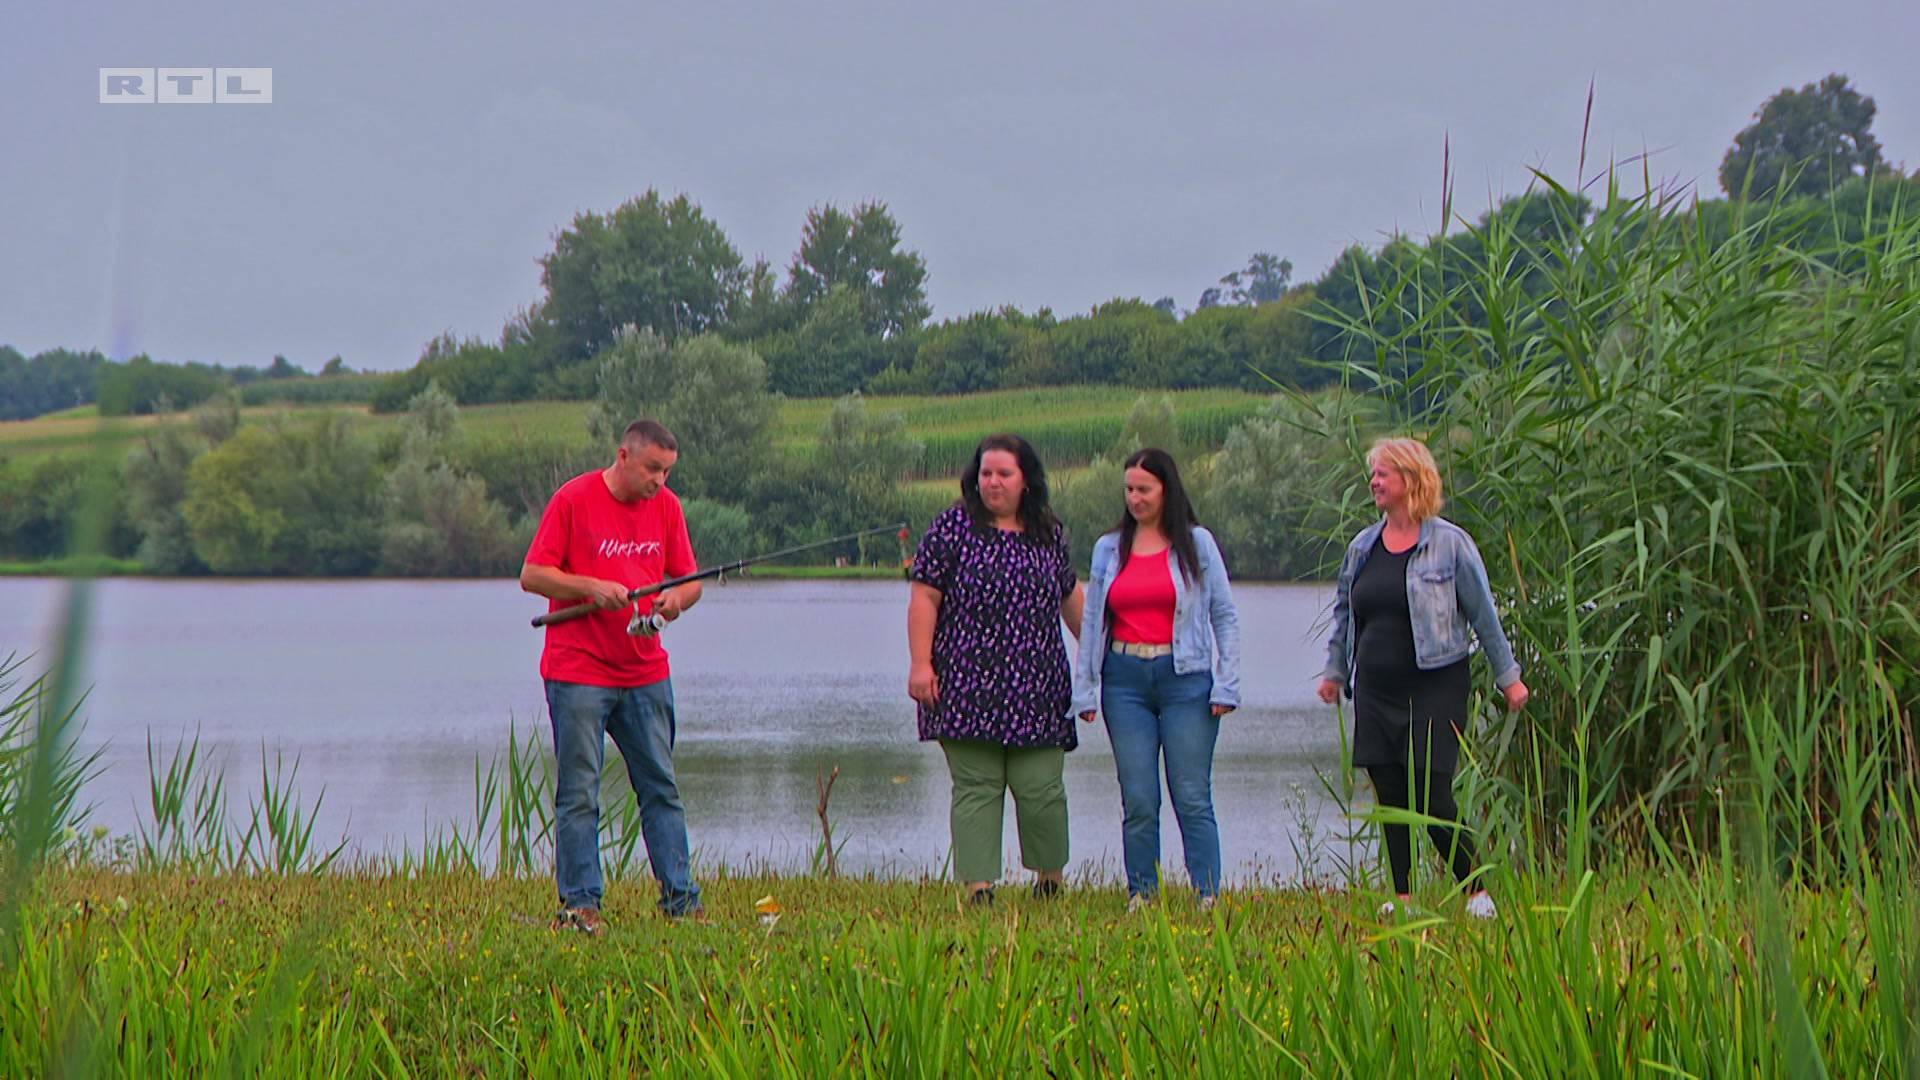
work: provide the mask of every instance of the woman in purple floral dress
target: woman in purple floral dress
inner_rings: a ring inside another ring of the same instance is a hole
[[[1000,870],[1005,793],[1013,792],[1023,866],[1036,872],[1035,897],[1058,895],[1068,855],[1064,754],[1078,744],[1071,713],[1071,674],[1060,621],[1078,633],[1084,593],[1074,574],[1064,528],[1049,508],[1044,468],[1029,443],[1015,434],[984,438],[961,478],[962,499],[937,517],[922,538],[913,563],[908,625],[912,664],[908,692],[919,705],[919,738],[941,743],[952,779],[951,827],[955,870],[972,902],[990,904]]]

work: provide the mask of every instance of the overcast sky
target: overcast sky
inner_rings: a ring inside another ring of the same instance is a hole
[[[1257,250],[1290,257],[1300,280],[1318,276],[1344,246],[1437,227],[1443,140],[1450,139],[1460,209],[1478,214],[1498,194],[1524,190],[1529,165],[1572,176],[1589,80],[1597,90],[1588,169],[1651,149],[1654,175],[1717,194],[1716,168],[1732,136],[1770,93],[1842,70],[1880,105],[1874,129],[1892,161],[1920,168],[1920,3],[1902,2],[1557,5],[1537,3],[1001,4],[476,3],[419,8],[389,3],[283,5],[9,4],[0,21],[8,88],[0,119],[0,341],[30,353],[57,346],[232,364],[265,364],[278,352],[313,371],[336,353],[354,368],[404,368],[442,330],[494,340],[507,316],[540,297],[537,260],[576,212],[607,210],[651,187],[692,196],[748,257],[788,264],[809,206],[884,200],[927,263],[936,319],[1006,304],[1073,315],[1114,296],[1174,297],[1182,307]],[[97,103],[99,67],[272,67],[274,104],[120,107]]]

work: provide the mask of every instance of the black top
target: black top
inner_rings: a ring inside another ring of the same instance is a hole
[[[1350,601],[1355,631],[1355,683],[1383,687],[1402,683],[1417,670],[1406,581],[1408,560],[1413,548],[1396,554],[1386,549],[1383,530],[1351,588]]]

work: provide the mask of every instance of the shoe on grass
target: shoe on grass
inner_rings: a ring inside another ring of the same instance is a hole
[[[990,908],[994,905],[994,888],[989,886],[981,889],[972,890],[967,899],[968,906]]]
[[[563,907],[555,916],[552,927],[556,931],[573,931],[589,936],[600,936],[604,925],[599,909],[589,907],[571,908]]]
[[[1129,896],[1127,904],[1127,914],[1135,914],[1145,910],[1151,906],[1153,902],[1152,898],[1144,894],[1135,893]]]
[[[1493,920],[1497,915],[1497,909],[1488,892],[1482,890],[1468,898],[1465,908],[1468,915],[1473,918],[1481,920]]]
[[[1035,900],[1050,900],[1059,897],[1063,891],[1062,882],[1056,879],[1039,879],[1032,888],[1032,895]]]

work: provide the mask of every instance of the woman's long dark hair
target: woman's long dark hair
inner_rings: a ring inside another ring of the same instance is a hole
[[[993,518],[984,505],[979,492],[979,473],[984,454],[996,450],[1013,453],[1023,477],[1024,489],[1018,510],[1018,516],[1028,537],[1036,542],[1047,543],[1052,541],[1061,524],[1049,505],[1049,490],[1043,465],[1033,447],[1023,438],[1015,434],[1003,433],[988,436],[980,442],[960,478],[963,502],[974,522],[981,527],[993,527]]]
[[[1199,577],[1197,550],[1192,531],[1199,522],[1183,484],[1174,459],[1165,450],[1149,447],[1135,452],[1124,461],[1123,470],[1139,467],[1155,476],[1163,484],[1163,504],[1161,526],[1178,558],[1186,580],[1190,583]],[[1119,552],[1122,562],[1130,555],[1138,524],[1126,507],[1123,494],[1123,503],[1119,522],[1114,529],[1120,533]]]

